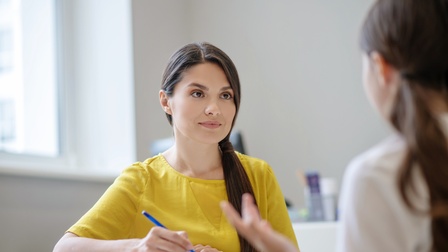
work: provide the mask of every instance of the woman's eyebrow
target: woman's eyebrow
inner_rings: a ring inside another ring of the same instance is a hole
[[[221,87],[221,91],[230,90],[234,90],[230,87],[232,86],[226,86],[222,88]]]
[[[202,90],[208,90],[208,87],[205,86],[201,84],[197,83],[192,83],[187,86],[193,86],[198,88]]]
[[[204,85],[203,85],[199,83],[194,83],[194,82],[188,85],[189,86],[193,86],[199,88],[199,89],[208,91],[210,89]],[[228,90],[232,90],[231,86],[225,86],[220,89],[221,91]]]

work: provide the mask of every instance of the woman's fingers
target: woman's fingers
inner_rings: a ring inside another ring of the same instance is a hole
[[[216,249],[208,245],[206,245],[198,244],[194,246],[194,251],[197,252],[223,252],[221,251]]]
[[[254,203],[253,196],[244,193],[242,201],[242,216],[237,212],[229,202],[221,202],[221,207],[229,221],[243,237],[247,239],[258,251],[297,251],[293,244],[287,240],[287,238],[274,231],[266,220],[261,219],[257,206]]]
[[[241,217],[239,214],[233,207],[230,203],[226,201],[222,201],[220,204],[221,208],[226,216],[229,222],[234,226],[240,226],[241,224],[240,222],[242,221]]]
[[[255,222],[261,221],[260,220],[260,215],[258,209],[254,203],[254,199],[253,199],[252,195],[246,193],[246,194],[243,195],[242,202],[242,218],[244,222],[249,224],[251,225]]]
[[[146,238],[146,243],[149,248],[155,248],[161,251],[175,251],[184,252],[193,249],[193,247],[191,243],[188,239],[186,232],[182,231],[177,231],[177,232],[169,230],[164,228],[159,227],[155,227],[151,229]]]
[[[236,228],[239,233],[249,239],[254,235],[257,235],[253,232],[260,228],[259,225],[262,224],[258,209],[254,203],[253,197],[249,194],[244,194],[242,204],[242,216],[238,213],[230,203],[225,201],[221,202],[221,207],[229,222]]]

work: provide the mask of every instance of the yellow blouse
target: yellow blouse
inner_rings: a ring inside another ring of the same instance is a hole
[[[225,252],[240,251],[238,236],[234,228],[228,223],[219,206],[219,202],[227,199],[224,180],[207,180],[188,177],[178,172],[169,165],[163,156],[159,154],[142,162],[135,163],[123,171],[92,208],[67,231],[80,236],[108,240],[132,238],[144,238],[154,225],[141,213],[145,210],[153,216],[170,230],[183,230],[187,232],[189,238],[193,245],[198,244],[208,245]],[[263,160],[237,153],[246,171],[254,190],[255,195],[261,216],[269,221],[274,229],[285,235],[297,245],[296,240],[285,204],[285,200],[271,167]]]

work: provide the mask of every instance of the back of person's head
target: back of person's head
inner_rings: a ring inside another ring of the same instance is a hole
[[[410,209],[421,212],[413,203],[408,192],[412,184],[413,169],[420,169],[428,187],[430,196],[430,213],[432,221],[433,251],[448,251],[448,150],[447,137],[443,132],[440,123],[441,113],[447,113],[448,101],[448,0],[378,0],[372,7],[364,23],[361,34],[361,49],[366,53],[377,52],[392,66],[400,73],[400,85],[389,118],[393,125],[406,141],[407,152],[399,172],[398,187],[403,199]],[[442,110],[434,109],[432,98],[436,98]]]
[[[228,55],[220,49],[210,43],[202,42],[188,44],[177,50],[171,57],[163,75],[161,88],[168,96],[172,96],[175,90],[176,84],[182,81],[183,73],[190,68],[196,65],[206,63],[212,63],[218,65],[224,72],[233,91],[233,97],[236,109],[235,117],[232,122],[232,129],[240,106],[241,92],[240,83],[236,67]],[[222,162],[227,194],[229,202],[241,213],[241,198],[244,193],[249,193],[254,195],[250,181],[239,159],[234,150],[233,146],[229,140],[231,129],[227,136],[219,142],[219,146],[222,153]],[[246,252],[256,251],[246,240],[239,236],[240,240],[241,251]],[[172,126],[172,116],[166,113],[169,122]]]

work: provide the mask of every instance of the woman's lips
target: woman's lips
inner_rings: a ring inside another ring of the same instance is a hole
[[[201,122],[199,123],[200,125],[205,127],[207,128],[214,129],[220,127],[221,125],[219,122],[215,121],[207,121],[205,122]]]

